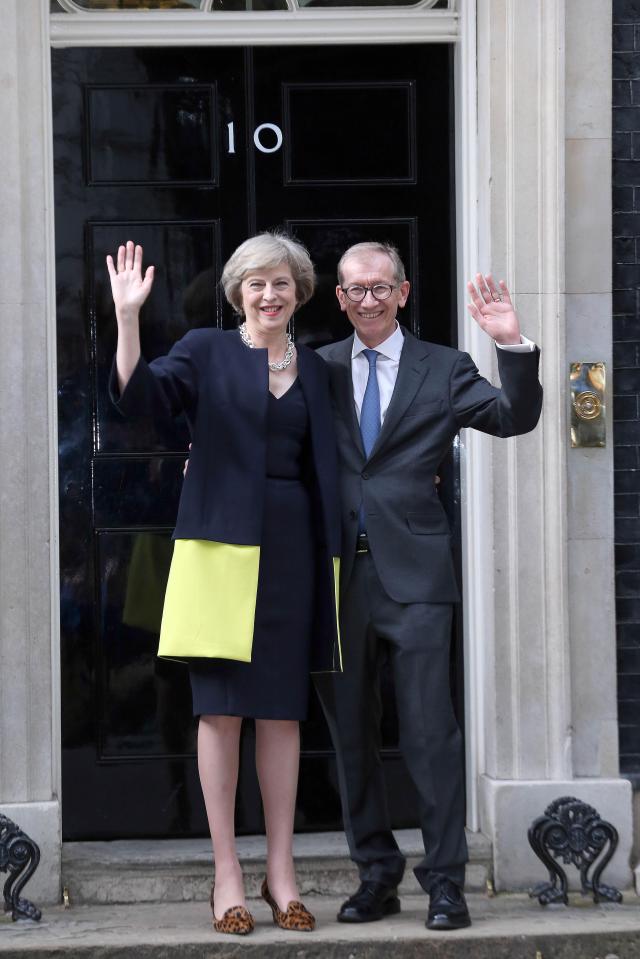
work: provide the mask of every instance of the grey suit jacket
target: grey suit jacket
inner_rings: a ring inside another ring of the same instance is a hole
[[[395,388],[379,436],[369,458],[365,458],[354,401],[351,368],[352,337],[318,350],[329,367],[339,453],[342,518],[341,592],[348,586],[355,553],[360,502],[364,504],[367,531],[376,568],[386,592],[397,602],[455,602],[460,599],[452,560],[449,527],[433,479],[459,428],[472,427],[501,438],[528,432],[535,427],[541,411],[542,389],[538,381],[539,350],[521,354],[497,349],[501,390],[482,377],[467,353],[419,340],[403,329],[405,337]]]

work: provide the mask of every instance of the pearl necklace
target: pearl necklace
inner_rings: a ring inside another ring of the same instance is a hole
[[[268,362],[269,370],[276,371],[280,371],[286,369],[292,362],[294,351],[294,344],[291,336],[288,332],[286,333],[287,345],[283,359],[278,362]],[[247,328],[246,322],[243,322],[239,328],[240,335],[243,342],[249,348],[254,349],[255,345],[252,340]]]

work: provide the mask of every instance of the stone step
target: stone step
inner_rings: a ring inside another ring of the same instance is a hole
[[[64,843],[62,855],[62,881],[71,902],[77,904],[208,901],[212,878],[212,861],[211,846],[208,839],[187,839],[183,840],[146,840]],[[297,834],[293,839],[299,887],[302,895],[316,894],[327,896],[343,897],[354,891],[358,883],[357,872],[349,857],[344,833]],[[239,837],[237,846],[244,873],[247,896],[257,898],[265,870],[265,837]],[[470,860],[467,870],[466,889],[485,892],[491,874],[491,843],[482,833],[468,833]],[[400,892],[407,895],[419,893],[420,888],[411,870],[421,857],[422,841],[419,830],[398,830],[395,834],[399,845],[409,861]]]
[[[288,933],[274,927],[266,903],[250,903],[257,924],[254,932],[246,938],[219,935],[212,930],[208,904],[200,902],[95,906],[46,907],[41,923],[21,924],[0,919],[0,956],[15,959],[214,959],[370,959],[537,959],[638,959],[640,955],[640,912],[635,895],[627,894],[622,905],[598,905],[574,896],[569,907],[541,907],[526,896],[501,895],[494,898],[474,893],[468,896],[473,925],[467,929],[444,934],[425,930],[426,897],[402,897],[402,913],[379,922],[349,926],[335,921],[339,898],[307,896],[304,900],[319,921],[314,933]]]

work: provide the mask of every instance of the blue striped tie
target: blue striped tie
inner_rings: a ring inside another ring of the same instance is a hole
[[[369,363],[369,373],[361,409],[360,428],[366,457],[369,457],[380,431],[380,398],[376,367],[376,363],[379,353],[371,349],[366,349],[362,351]]]
[[[379,353],[371,349],[366,349],[362,351],[369,363],[369,373],[361,409],[360,428],[365,454],[368,460],[380,431],[381,425],[380,398],[376,367],[376,363]],[[359,514],[359,534],[366,531],[364,507],[361,503]]]

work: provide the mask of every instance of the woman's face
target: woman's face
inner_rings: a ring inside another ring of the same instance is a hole
[[[296,306],[296,291],[295,282],[288,264],[282,263],[276,267],[249,272],[243,279],[241,285],[242,306],[249,331],[265,334],[273,334],[284,331]]]

